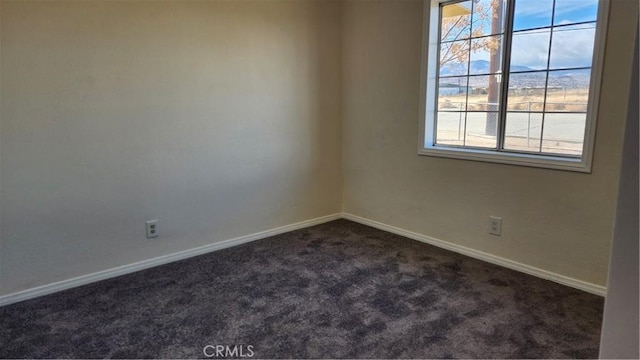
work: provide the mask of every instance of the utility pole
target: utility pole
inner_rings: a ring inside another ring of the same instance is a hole
[[[488,103],[487,110],[492,112],[486,114],[487,116],[485,126],[485,134],[495,136],[497,132],[496,132],[498,117],[497,111],[499,110],[498,103],[500,96],[499,92],[500,88],[500,75],[502,47],[502,41],[499,41],[496,49],[490,50],[489,69]],[[502,32],[501,28],[503,21],[503,0],[493,0],[492,9],[491,34],[497,34]]]

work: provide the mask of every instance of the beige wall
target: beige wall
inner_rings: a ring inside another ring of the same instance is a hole
[[[343,211],[352,214],[492,254],[569,277],[599,285],[605,285],[619,170],[633,47],[633,25],[638,13],[637,1],[613,0],[606,52],[593,172],[589,174],[421,156],[417,156],[422,1],[346,1],[343,10],[343,161],[344,183]],[[489,215],[503,216],[503,237],[488,235]]]
[[[341,11],[339,2],[277,1],[131,2],[47,2],[3,1],[1,16],[1,226],[0,293],[5,294],[142,260],[341,211],[340,69]],[[144,220],[158,218],[162,237],[148,241],[144,235]]]
[[[613,1],[593,173],[587,174],[417,156],[421,20],[422,1],[334,1],[72,2],[1,1],[0,23],[0,295],[329,214],[343,211],[603,286],[606,278],[629,80],[632,34],[626,25],[638,12],[634,1]],[[144,220],[159,218],[162,237],[152,240],[144,239]],[[487,235],[488,215],[503,216],[503,237]]]

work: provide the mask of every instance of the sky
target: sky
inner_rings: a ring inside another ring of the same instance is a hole
[[[550,25],[551,21],[551,9],[553,4],[553,0],[517,0],[515,9],[514,30]],[[597,11],[597,0],[556,0],[555,20],[554,24],[561,24],[569,22],[574,22],[591,21],[595,20]]]
[[[551,68],[590,66],[593,53],[593,45],[595,33],[595,25],[588,25],[576,26],[555,30],[551,47]],[[545,67],[547,58],[549,35],[548,31],[523,33],[515,36],[512,48],[511,63],[517,65],[539,69]],[[543,26],[549,26],[551,22],[551,9],[553,5],[553,0],[518,0],[516,4],[514,22],[514,30]],[[556,4],[554,24],[563,24],[595,20],[597,12],[597,0],[556,0]]]
[[[551,12],[553,5],[553,0],[516,0],[514,23],[515,34],[513,39],[511,59],[511,65],[523,66],[533,69],[542,69],[546,67],[549,42],[549,29],[541,30],[525,31],[529,29],[551,25]],[[593,47],[595,32],[595,24],[581,25],[555,29],[551,48],[551,68],[561,68],[590,66],[593,53]],[[566,24],[587,21],[594,21],[596,17],[598,4],[598,0],[555,0],[555,25]],[[480,51],[472,55],[472,60],[489,60],[489,55],[487,51]],[[477,4],[489,5],[492,0],[475,0]],[[470,6],[471,1],[460,4]],[[491,28],[485,24],[485,29]]]

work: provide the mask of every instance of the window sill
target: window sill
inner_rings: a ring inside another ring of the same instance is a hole
[[[591,165],[580,159],[565,158],[541,155],[516,153],[508,153],[477,149],[468,149],[439,146],[432,146],[419,149],[418,154],[421,155],[466,160],[505,164],[532,167],[578,172],[587,173],[591,173]]]

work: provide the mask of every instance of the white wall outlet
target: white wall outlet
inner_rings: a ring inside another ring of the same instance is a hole
[[[155,238],[159,236],[158,221],[159,220],[150,220],[145,222],[146,226],[146,237],[149,238]]]
[[[490,224],[489,233],[494,235],[501,236],[502,230],[502,218],[493,216],[490,216]]]

